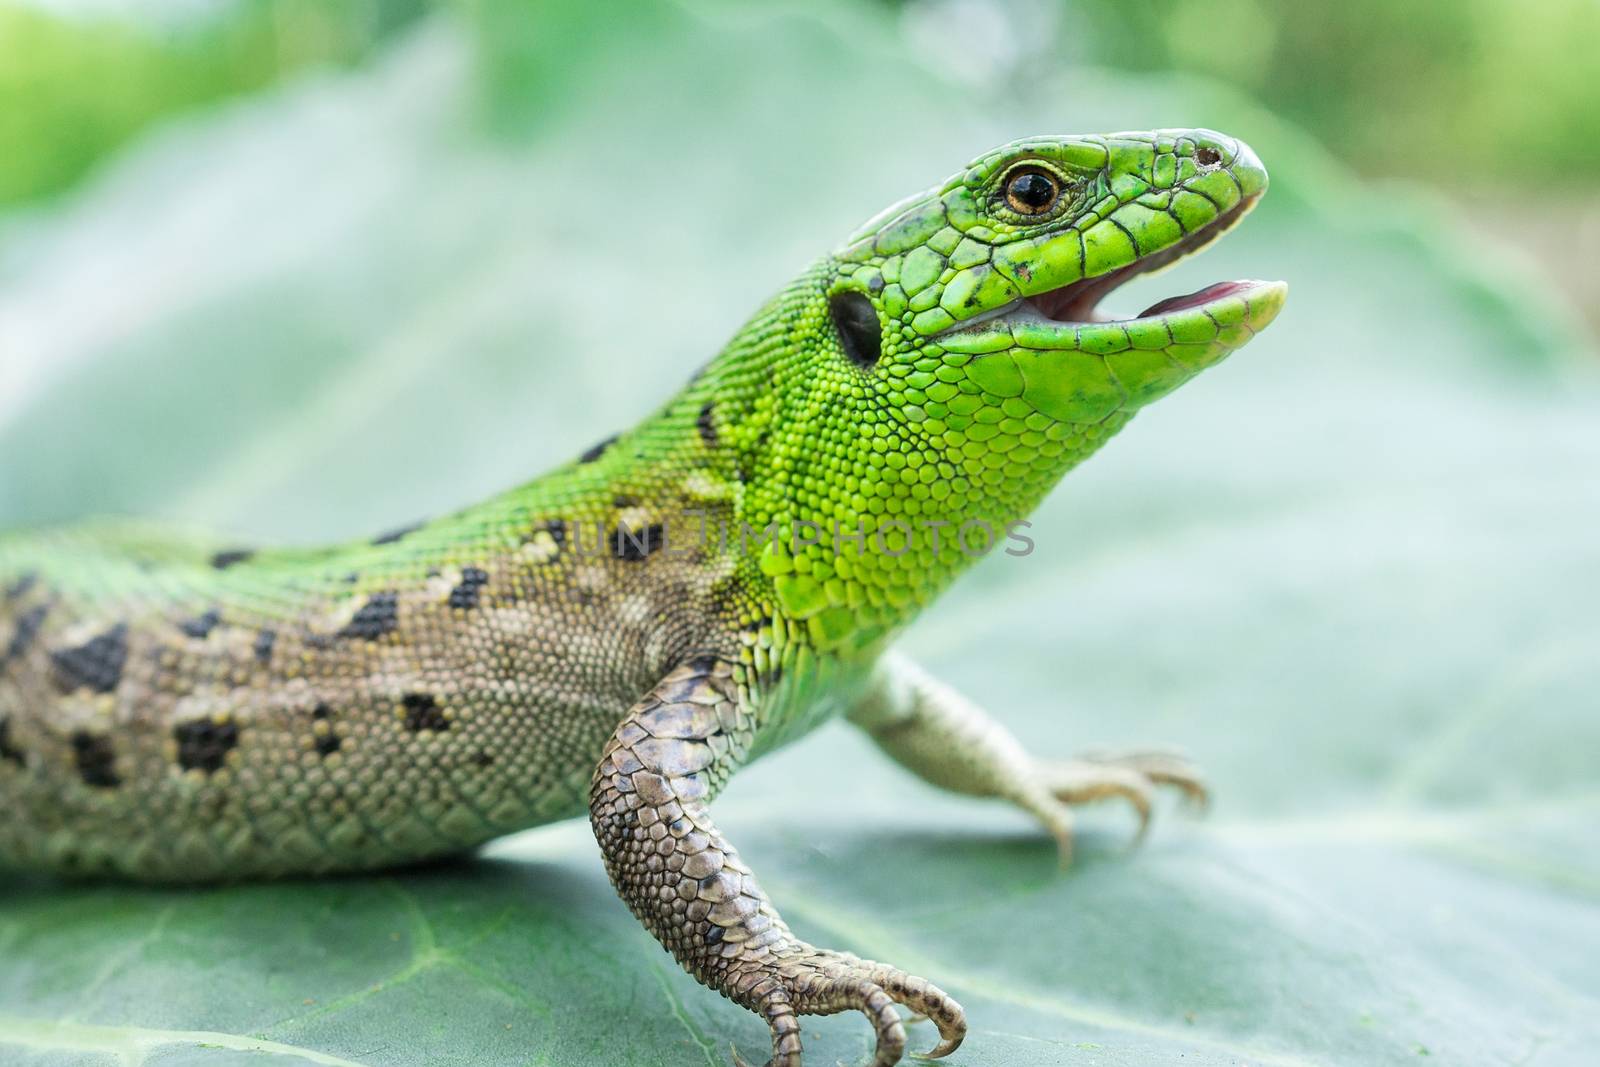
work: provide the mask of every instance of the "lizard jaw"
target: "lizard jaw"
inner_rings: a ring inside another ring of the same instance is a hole
[[[1205,226],[1164,248],[1107,272],[1078,280],[1053,290],[1023,298],[1016,303],[1026,306],[1040,317],[1057,322],[1074,324],[1117,321],[1148,317],[1166,311],[1175,311],[1203,303],[1211,291],[1225,285],[1247,285],[1243,282],[1219,283],[1193,294],[1165,299],[1135,316],[1113,316],[1100,310],[1099,303],[1117,288],[1137,276],[1157,273],[1209,246],[1234,226],[1255,206],[1260,196],[1247,197]]]
[[[1258,203],[1259,195],[1250,195],[1203,227],[1161,249],[1110,270],[1050,290],[1017,299],[948,328],[930,339],[945,350],[979,355],[1011,347],[1052,350],[1095,347],[1091,338],[1098,328],[1109,328],[1124,336],[1121,327],[1166,325],[1167,332],[1195,321],[1232,317],[1227,308],[1241,305],[1256,313],[1258,327],[1265,324],[1281,305],[1288,287],[1277,281],[1239,280],[1218,282],[1191,293],[1165,298],[1134,316],[1108,314],[1099,307],[1102,300],[1131,278],[1160,271],[1203,250],[1236,225]]]

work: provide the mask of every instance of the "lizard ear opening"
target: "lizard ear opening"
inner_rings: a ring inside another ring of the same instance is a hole
[[[881,353],[881,328],[876,311],[869,298],[860,292],[844,291],[830,297],[830,313],[845,352],[852,362],[863,369],[871,369],[879,360]]]

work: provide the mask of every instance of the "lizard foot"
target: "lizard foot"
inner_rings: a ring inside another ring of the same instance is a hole
[[[778,951],[736,985],[744,988],[736,999],[755,1008],[767,1021],[772,1031],[772,1057],[766,1067],[801,1067],[800,1015],[827,1015],[850,1010],[862,1011],[876,1030],[876,1048],[871,1067],[892,1067],[904,1056],[907,1032],[896,1006],[904,1006],[914,1014],[933,1021],[942,1036],[938,1047],[916,1058],[937,1059],[955,1051],[963,1041],[967,1024],[960,1004],[926,980],[884,965],[846,954],[797,945],[790,952]],[[736,1067],[749,1067],[734,1050]]]
[[[961,794],[1007,800],[1036,817],[1056,838],[1063,868],[1070,862],[1073,842],[1073,806],[1117,796],[1131,804],[1140,819],[1136,842],[1143,838],[1151,816],[1154,795],[1159,786],[1173,786],[1198,807],[1206,804],[1207,790],[1195,767],[1181,755],[1162,751],[1095,752],[1070,760],[1041,760],[982,709],[905,658],[890,654],[880,663],[871,687],[850,711],[850,718],[900,763],[930,783]]]
[[[1063,868],[1071,862],[1073,842],[1073,819],[1071,806],[1112,798],[1125,799],[1133,808],[1140,822],[1132,844],[1137,845],[1146,835],[1152,814],[1154,793],[1159,785],[1178,789],[1186,803],[1202,811],[1209,802],[1209,792],[1196,767],[1182,755],[1160,751],[1134,751],[1126,752],[1092,752],[1070,760],[1033,762],[1028,779],[1011,799],[1038,818],[1056,838]]]

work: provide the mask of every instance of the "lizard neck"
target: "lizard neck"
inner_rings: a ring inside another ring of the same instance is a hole
[[[1021,551],[1026,542],[1009,536],[1065,472],[1091,454],[1132,416],[1122,412],[1094,425],[1073,425],[992,404],[938,375],[939,361],[889,360],[863,369],[842,354],[828,309],[828,286],[839,266],[825,258],[768,303],[677,396],[574,473],[590,498],[638,503],[628,525],[660,524],[675,547],[699,544],[704,560],[716,558],[749,601],[818,651],[869,656],[978,559],[997,550]],[[987,444],[1003,428],[1016,444],[1002,453]],[[924,397],[921,405],[904,405],[910,389]]]

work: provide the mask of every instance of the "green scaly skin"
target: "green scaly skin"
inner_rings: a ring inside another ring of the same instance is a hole
[[[939,187],[892,207],[786,287],[657,416],[534,482],[411,531],[323,550],[246,550],[122,524],[14,534],[0,543],[0,863],[159,881],[208,881],[384,867],[466,850],[498,835],[588,811],[618,894],[691,974],[769,1021],[775,1065],[799,1064],[799,1015],[861,1009],[877,1029],[879,1067],[899,1061],[907,1039],[897,1003],[933,1020],[946,1054],[965,1034],[961,1007],[924,979],[797,940],[706,812],[735,768],[836,714],[848,714],[906,766],[951,790],[1006,798],[1038,816],[1067,850],[1071,803],[1123,796],[1147,816],[1152,782],[1204,794],[1187,763],[1150,753],[1072,761],[1036,761],[981,711],[884,648],[970,562],[979,519],[999,535],[1142,408],[1238,348],[1274,317],[1286,294],[1282,283],[1231,283],[1121,321],[1096,321],[1096,297],[1125,277],[1189,253],[1234,223],[1266,188],[1265,170],[1239,141],[1198,130],[1022,140],[985,154]]]

